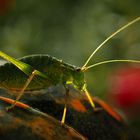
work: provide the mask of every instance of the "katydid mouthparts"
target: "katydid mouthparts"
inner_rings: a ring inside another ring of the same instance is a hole
[[[88,66],[87,65],[94,55],[105,43],[111,39],[117,34],[125,29],[129,26],[139,21],[140,17],[137,17],[116,31],[112,34],[95,49],[82,67],[77,67],[64,62],[63,61],[49,55],[32,55],[28,56],[18,59],[16,59],[8,55],[1,51],[0,52],[0,57],[10,62],[0,66],[0,86],[7,89],[11,91],[18,91],[19,93],[15,101],[8,109],[9,109],[13,108],[16,104],[16,103],[26,91],[34,91],[43,89],[55,85],[60,84],[64,85],[64,86],[66,90],[66,98],[68,97],[69,91],[68,85],[71,84],[75,87],[74,88],[86,94],[88,100],[92,107],[96,110],[96,108],[90,95],[87,89],[87,86],[86,81],[84,77],[85,71],[93,67],[103,64],[111,63],[116,62],[125,62],[140,63],[140,61],[138,60],[110,60],[104,61]],[[63,124],[65,121],[66,112],[67,108],[67,103],[65,103],[64,111],[63,114],[61,122]]]

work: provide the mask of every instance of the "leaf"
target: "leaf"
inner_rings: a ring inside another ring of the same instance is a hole
[[[16,107],[8,111],[4,110],[14,101],[10,99],[0,96],[0,139],[5,140],[16,140],[14,139],[23,140],[69,140],[86,140],[86,139],[73,129],[65,125],[62,126],[59,121],[48,115],[32,108],[27,105],[20,102],[17,103]]]

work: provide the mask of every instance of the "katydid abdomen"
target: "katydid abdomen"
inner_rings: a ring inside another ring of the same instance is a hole
[[[84,73],[79,71],[78,72],[79,68],[68,64],[63,62],[60,60],[55,58],[48,55],[32,55],[18,59],[19,60],[31,66],[32,68],[31,73],[33,70],[37,70],[41,72],[46,76],[45,78],[37,75],[35,76],[29,85],[25,90],[26,91],[31,91],[38,90],[59,84],[65,84],[68,82],[75,83],[79,84],[79,89],[83,87],[80,87],[80,86],[84,86],[81,84],[84,84]],[[20,91],[23,87],[29,76],[30,75],[26,75],[23,71],[20,70],[15,66],[11,63],[7,63],[1,66],[0,67],[0,86],[3,87],[4,87],[12,91]],[[77,77],[78,79],[75,78]]]

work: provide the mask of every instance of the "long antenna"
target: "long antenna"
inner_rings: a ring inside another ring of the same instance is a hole
[[[140,20],[140,16],[136,18],[125,25],[116,31],[112,34],[99,45],[93,52],[90,56],[82,67],[83,70],[87,65],[93,56],[103,45],[117,34],[128,27],[129,26],[130,26]]]
[[[140,61],[138,60],[128,60],[124,59],[126,60],[120,59],[114,59],[116,60],[111,60],[103,61],[96,63],[87,67],[83,67],[82,71],[85,71],[93,67],[99,66],[99,65],[111,63],[118,62],[125,62],[136,63],[140,63]]]

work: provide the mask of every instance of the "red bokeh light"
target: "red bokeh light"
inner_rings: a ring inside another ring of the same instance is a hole
[[[136,111],[140,106],[140,67],[123,67],[125,68],[121,68],[115,71],[111,76],[109,84],[109,90],[110,94],[109,94],[114,103],[119,107],[125,111],[129,112],[130,113],[134,112],[134,110]]]
[[[2,15],[6,14],[9,10],[14,4],[15,2],[15,0],[0,0],[0,15]]]

